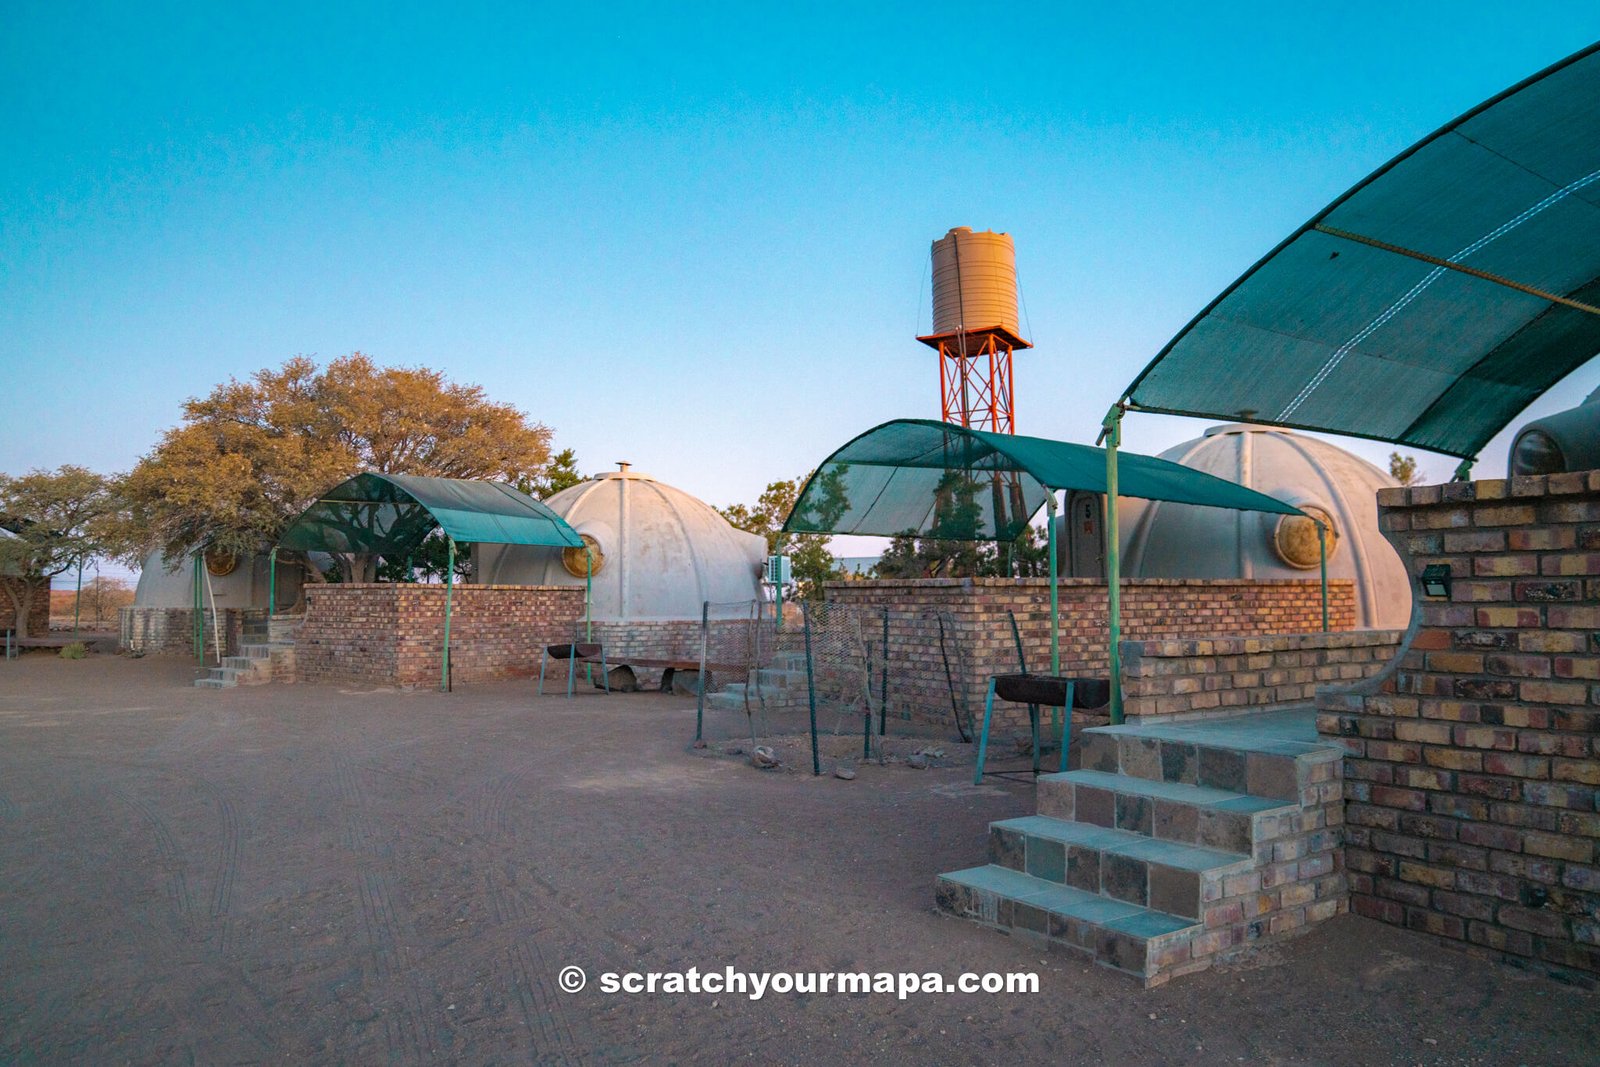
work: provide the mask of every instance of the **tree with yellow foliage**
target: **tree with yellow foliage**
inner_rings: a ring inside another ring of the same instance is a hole
[[[245,381],[231,379],[204,397],[186,402],[183,419],[119,484],[122,505],[118,542],[123,555],[135,559],[157,546],[169,563],[200,546],[244,556],[264,551],[317,494],[361,471],[514,482],[540,477],[549,463],[551,431],[514,407],[489,401],[480,386],[454,384],[432,368],[381,367],[359,352],[319,367],[311,358],[295,357],[278,369],[261,370]],[[370,579],[374,560],[339,560],[345,580]]]

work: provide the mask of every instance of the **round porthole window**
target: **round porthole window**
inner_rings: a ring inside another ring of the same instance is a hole
[[[1320,558],[1317,525],[1312,516],[1326,524],[1326,554],[1330,561],[1334,558],[1340,539],[1337,526],[1326,510],[1319,506],[1303,504],[1299,508],[1307,515],[1286,515],[1280,517],[1273,530],[1272,546],[1275,553],[1286,565],[1298,569],[1312,569],[1320,567]]]
[[[212,577],[224,577],[230,574],[237,568],[238,562],[236,554],[230,551],[212,548],[206,551],[204,558],[206,569]]]
[[[587,561],[585,548],[567,547],[562,550],[562,561],[564,569],[573,576],[583,578],[590,574],[598,575],[604,567],[605,557],[598,541],[588,534],[580,534],[589,555],[592,555],[592,571]]]

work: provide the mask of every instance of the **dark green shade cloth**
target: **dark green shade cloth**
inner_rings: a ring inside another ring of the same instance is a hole
[[[387,474],[363,473],[327,491],[289,526],[278,543],[284,548],[383,555],[392,559],[405,556],[439,528],[458,543],[487,543],[581,547],[581,539],[573,528],[546,506],[505,483]]]
[[[1490,281],[1326,232],[1329,228],[1461,265],[1584,304],[1600,306],[1600,44],[1556,64],[1463,115],[1363,180],[1267,255],[1190,322],[1135,379],[1123,396],[1136,409],[1334,432],[1471,457],[1535,399],[1600,351],[1600,316]]]
[[[903,533],[948,540],[1012,540],[1018,537],[1052,490],[1106,492],[1106,451],[1100,448],[1025,436],[984,432],[932,420],[894,420],[863,433],[829,456],[808,481],[784,525],[784,531],[892,536]],[[1233,509],[1301,515],[1297,508],[1243,486],[1157,458],[1119,451],[1119,495]]]

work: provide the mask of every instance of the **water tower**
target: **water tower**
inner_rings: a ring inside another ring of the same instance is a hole
[[[1004,433],[1015,433],[1012,382],[1012,352],[1033,347],[1019,334],[1017,283],[1013,242],[1008,234],[957,227],[932,244],[933,333],[916,338],[939,353],[942,420],[966,427]]]

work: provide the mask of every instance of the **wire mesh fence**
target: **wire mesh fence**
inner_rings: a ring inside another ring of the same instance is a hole
[[[974,711],[968,700],[973,664],[954,617],[944,612],[900,612],[881,608],[810,602],[788,605],[781,627],[772,602],[706,603],[701,638],[706,684],[699,697],[696,741],[704,740],[707,715],[717,719],[726,733],[728,712],[741,713],[752,747],[771,737],[810,734],[813,769],[820,767],[818,738],[860,738],[860,758],[883,757],[883,738],[890,736],[942,737],[967,743],[974,733]],[[836,741],[825,747],[837,752],[842,748]]]

